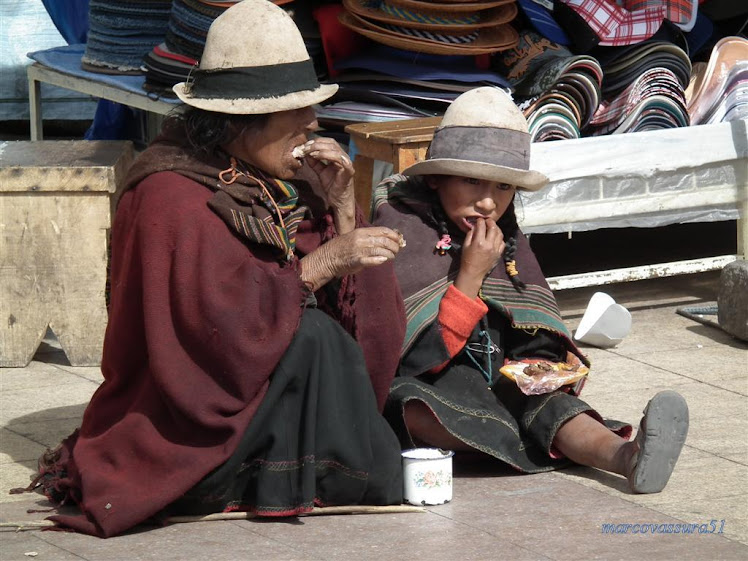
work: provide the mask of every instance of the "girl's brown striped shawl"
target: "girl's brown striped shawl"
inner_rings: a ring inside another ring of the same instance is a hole
[[[403,352],[407,351],[419,335],[438,315],[439,302],[450,284],[455,280],[459,267],[459,255],[448,254],[443,256],[434,253],[434,245],[440,238],[431,212],[438,199],[422,178],[393,175],[378,185],[374,193],[375,225],[385,226],[399,230],[407,243],[395,260],[395,270],[405,302],[408,323]],[[526,283],[526,289],[520,292],[515,289],[508,277],[504,267],[497,266],[484,281],[480,296],[490,308],[499,312],[510,320],[512,327],[525,330],[545,329],[561,336],[570,351],[586,360],[571,340],[569,332],[563,322],[555,299],[524,234],[518,230],[516,260],[521,279]]]

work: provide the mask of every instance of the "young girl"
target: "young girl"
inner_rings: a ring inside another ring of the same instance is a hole
[[[570,461],[624,475],[635,493],[654,493],[664,489],[687,435],[689,410],[681,395],[671,391],[660,392],[648,403],[635,441],[629,441],[632,426],[605,420],[577,396],[581,383],[538,395],[525,395],[514,382],[499,372],[505,362],[529,359],[571,364],[573,369],[589,363],[570,339],[552,294],[526,238],[518,228],[513,203],[516,189],[539,190],[548,180],[542,173],[529,170],[530,142],[525,119],[510,97],[498,88],[484,87],[465,92],[452,103],[435,133],[426,159],[381,182],[375,192],[376,224],[399,230],[407,242],[394,264],[405,302],[408,324],[400,367],[387,401],[386,414],[407,447],[426,445],[461,451],[479,451],[499,459],[525,473],[549,471]]]

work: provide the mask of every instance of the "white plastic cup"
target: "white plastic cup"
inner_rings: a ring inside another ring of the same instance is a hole
[[[592,297],[574,335],[574,339],[581,342],[602,348],[608,348],[613,347],[620,343],[626,335],[630,332],[632,324],[632,316],[626,308],[616,303],[612,297],[602,292],[595,292]]]
[[[452,458],[455,452],[432,448],[416,448],[403,451],[402,455],[403,461],[404,501],[413,505],[434,505],[443,504],[452,500]]]

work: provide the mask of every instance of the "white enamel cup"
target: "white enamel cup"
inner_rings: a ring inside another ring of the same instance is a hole
[[[437,505],[452,501],[452,458],[455,452],[432,448],[416,448],[402,451],[403,463],[404,501],[414,505]]]

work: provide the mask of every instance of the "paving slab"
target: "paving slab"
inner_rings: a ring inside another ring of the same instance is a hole
[[[748,370],[735,367],[748,358],[748,346],[718,330],[676,315],[677,307],[716,299],[719,274],[706,274],[601,287],[632,312],[634,331],[615,349],[583,348],[592,360],[592,371],[582,397],[606,416],[637,424],[647,400],[661,389],[673,388],[687,397],[692,419],[689,437],[667,488],[658,495],[631,495],[622,477],[579,466],[537,475],[519,475],[497,462],[460,458],[455,461],[454,500],[419,514],[313,517],[277,521],[227,521],[140,528],[126,535],[106,540],[72,533],[34,530],[29,532],[0,531],[0,559],[29,559],[26,553],[37,552],[36,559],[147,560],[153,559],[376,560],[408,557],[441,560],[526,559],[530,560],[603,559],[651,560],[668,559],[748,559],[748,449],[745,438],[748,421]],[[50,332],[29,367],[0,369],[0,486],[4,489],[26,485],[40,452],[77,428],[88,400],[102,380],[99,368],[72,367]],[[9,495],[0,493],[0,521],[42,520],[47,514],[34,511],[50,507],[38,494]],[[575,329],[595,288],[558,292],[560,305],[569,329]]]

